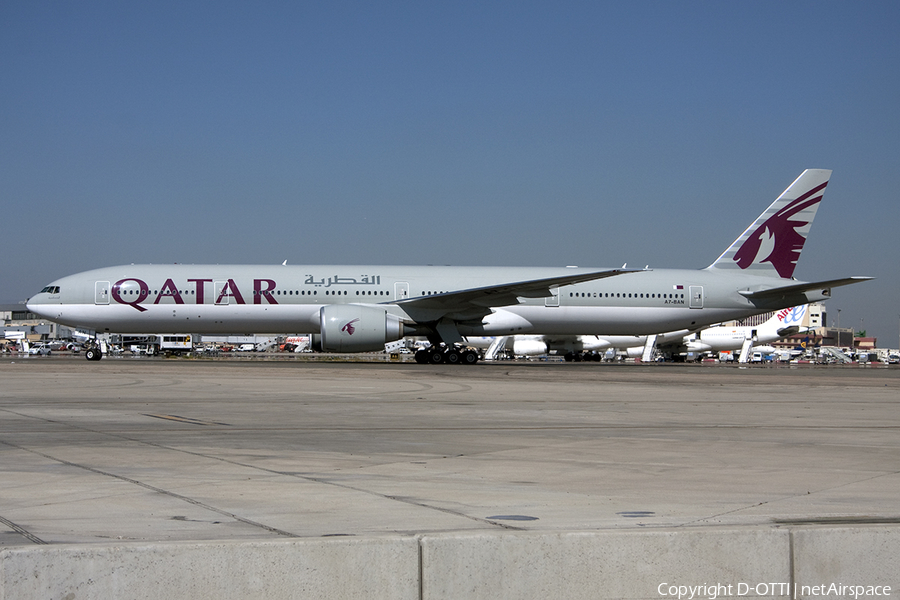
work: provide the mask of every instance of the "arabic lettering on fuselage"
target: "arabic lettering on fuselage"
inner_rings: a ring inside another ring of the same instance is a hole
[[[193,300],[192,304],[204,304],[209,290],[207,284],[212,284],[213,300],[215,305],[230,304],[247,304],[239,287],[233,278],[196,278],[186,279],[184,285],[178,286],[172,278],[168,278],[156,289],[140,278],[129,277],[116,281],[112,286],[110,295],[115,302],[131,306],[142,313],[147,310],[142,304],[153,298],[152,304],[158,304],[165,298],[176,304],[185,304],[185,296]],[[335,276],[318,280],[309,274],[303,285],[328,288],[335,285],[381,285],[381,276],[363,275],[359,278]],[[252,304],[262,304],[264,299],[268,304],[279,304],[274,295],[278,284],[272,279],[252,279]],[[288,295],[288,290],[279,290],[279,295]]]
[[[316,280],[313,275],[307,275],[307,279],[304,282],[305,285],[313,285],[319,287],[329,287],[333,285],[380,285],[381,277],[372,275],[361,275],[359,280],[352,277],[340,277],[336,275],[332,277],[324,278]]]

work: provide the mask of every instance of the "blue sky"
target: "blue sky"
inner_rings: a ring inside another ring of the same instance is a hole
[[[900,215],[893,179],[900,171],[900,45],[896,34],[900,5],[895,2],[531,2],[252,3],[186,2],[3,3],[0,8],[0,173],[4,239],[0,302],[20,302],[57,277],[92,268],[124,263],[294,263],[635,266],[701,268],[707,266],[805,167],[835,170],[795,275],[804,281],[867,274],[878,281],[837,289],[828,304],[831,319],[878,336],[880,345],[897,346],[900,321],[897,232]]]

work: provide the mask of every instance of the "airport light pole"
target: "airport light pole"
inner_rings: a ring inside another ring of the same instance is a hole
[[[841,310],[839,307],[837,310],[837,336],[836,345],[837,347],[841,347],[841,339],[840,320],[840,316]]]

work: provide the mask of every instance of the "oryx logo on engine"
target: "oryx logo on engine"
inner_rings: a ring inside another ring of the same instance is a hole
[[[342,332],[346,332],[349,335],[353,335],[355,331],[354,323],[355,324],[361,319],[357,318],[350,321],[344,325],[341,329]]]

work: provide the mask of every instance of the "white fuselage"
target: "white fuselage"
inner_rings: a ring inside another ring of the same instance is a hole
[[[592,272],[587,269],[476,267],[176,265],[131,265],[94,270],[62,278],[29,301],[29,309],[56,322],[103,332],[152,333],[317,333],[321,307],[338,304],[360,304],[382,307],[389,313],[414,324],[451,317],[462,335],[562,334],[639,335],[697,327],[796,304],[797,297],[763,305],[751,302],[737,291],[778,285],[780,280],[769,277],[708,270],[651,270],[625,273],[592,281],[559,287],[549,298],[520,298],[518,304],[485,308],[482,315],[454,309],[450,314],[440,309],[441,294],[500,284]],[[419,301],[433,298],[431,305]]]

